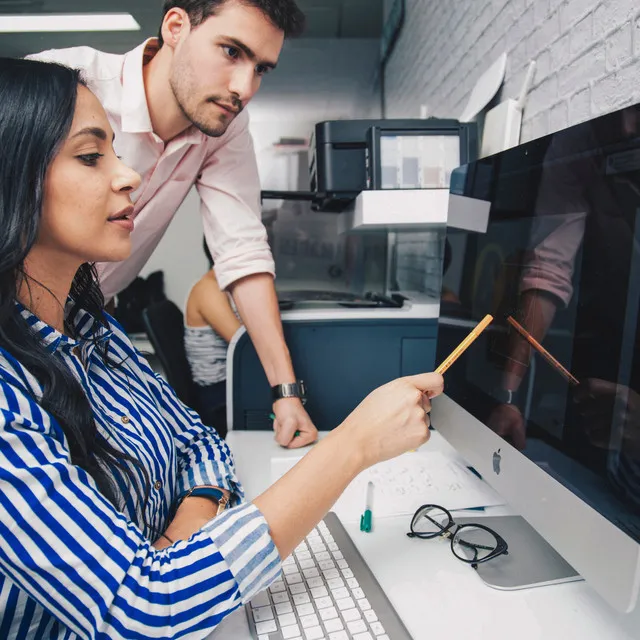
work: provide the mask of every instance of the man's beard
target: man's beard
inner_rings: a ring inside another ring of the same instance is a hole
[[[177,103],[184,116],[201,132],[210,137],[219,137],[223,135],[231,123],[242,110],[243,106],[236,98],[224,98],[220,96],[211,96],[205,101],[205,105],[211,103],[217,103],[221,105],[229,106],[237,111],[234,113],[229,112],[226,118],[222,115],[205,118],[197,113],[197,110],[190,107],[188,99],[183,99],[183,97],[189,94],[188,90],[183,92],[181,87],[171,79],[170,85]]]

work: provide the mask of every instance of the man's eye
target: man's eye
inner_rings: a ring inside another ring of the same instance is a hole
[[[262,65],[257,65],[256,67],[256,71],[259,76],[263,76],[269,73],[270,69],[269,67]]]
[[[222,46],[223,49],[227,55],[228,56],[234,59],[238,58],[240,54],[240,53],[239,49],[233,46]]]
[[[98,153],[93,153],[91,154],[85,154],[77,156],[83,163],[89,166],[96,166],[98,161],[104,154]]]

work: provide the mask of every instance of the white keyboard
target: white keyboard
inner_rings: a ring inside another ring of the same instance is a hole
[[[411,637],[335,514],[330,512],[283,563],[283,575],[265,591],[257,595],[245,608],[253,637],[257,640],[411,640]]]

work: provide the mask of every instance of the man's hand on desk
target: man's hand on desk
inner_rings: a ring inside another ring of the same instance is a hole
[[[282,446],[294,449],[314,443],[318,437],[318,432],[302,404],[300,398],[282,398],[273,403],[273,410],[275,415],[275,419],[273,424],[276,442]]]

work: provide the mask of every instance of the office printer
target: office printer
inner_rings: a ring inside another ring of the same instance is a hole
[[[460,123],[455,119],[427,119],[349,120],[327,121],[316,124],[311,137],[309,155],[310,189],[315,196],[315,208],[321,211],[340,211],[363,190],[448,188],[449,177],[453,169],[476,158],[478,144],[476,123]]]

